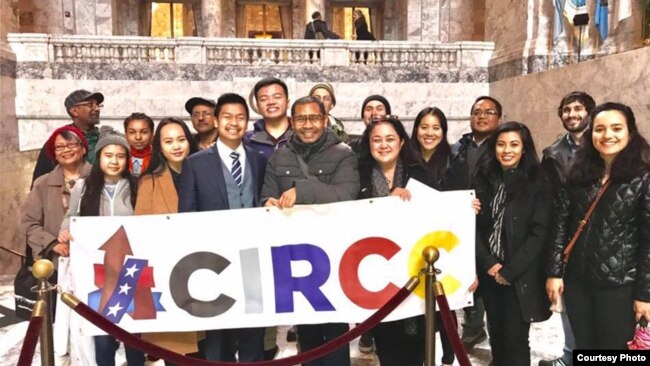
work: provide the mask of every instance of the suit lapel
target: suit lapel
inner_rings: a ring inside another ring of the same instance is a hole
[[[219,193],[219,198],[223,203],[224,201],[228,207],[228,197],[225,179],[224,180],[223,174],[223,170],[222,163],[217,147],[216,142],[210,149],[210,154],[208,154],[208,171],[212,171],[214,179],[211,179],[215,185],[214,190]]]

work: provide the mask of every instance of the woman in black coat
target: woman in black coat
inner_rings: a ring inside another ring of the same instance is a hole
[[[477,271],[479,278],[479,290],[484,300],[490,332],[490,342],[494,364],[501,366],[530,365],[529,329],[531,322],[538,322],[550,318],[549,303],[544,290],[545,278],[543,268],[546,240],[550,219],[551,204],[538,177],[539,162],[529,128],[518,122],[508,122],[500,125],[487,142],[487,150],[479,164],[475,187],[482,209],[477,219],[477,238],[476,243]]]
[[[367,22],[363,13],[359,10],[354,10],[353,13],[356,40],[367,40],[374,41],[375,37],[370,32],[368,28]]]
[[[427,172],[414,155],[404,126],[396,116],[384,116],[371,122],[364,132],[360,142],[359,161],[359,171],[361,182],[360,198],[367,198],[391,196],[398,196],[405,200],[410,199],[410,192],[404,188],[409,179],[413,178],[427,185],[431,185]],[[381,323],[372,329],[378,357],[382,366],[422,366],[424,359],[425,336],[424,329],[424,316],[417,316],[401,320]]]
[[[618,103],[605,103],[596,107],[591,113],[592,126],[587,130],[566,185],[555,200],[556,218],[553,228],[546,290],[551,301],[556,303],[563,293],[569,318],[574,332],[577,349],[626,349],[626,342],[632,339],[636,321],[643,317],[650,321],[650,147],[638,130],[633,112],[629,107]],[[609,181],[608,185],[565,263],[565,249],[600,188]]]

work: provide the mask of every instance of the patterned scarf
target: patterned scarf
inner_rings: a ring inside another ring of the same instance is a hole
[[[491,254],[494,255],[502,261],[505,259],[504,250],[502,240],[503,223],[506,199],[505,184],[501,183],[498,187],[495,195],[491,203],[492,210],[491,212],[493,220],[493,228],[489,238],[489,245]]]
[[[382,197],[389,196],[391,191],[391,182],[393,187],[397,187],[404,188],[404,170],[403,165],[400,158],[398,158],[394,174],[393,182],[389,181],[383,173],[377,164],[375,163],[372,170],[372,193],[373,197]]]

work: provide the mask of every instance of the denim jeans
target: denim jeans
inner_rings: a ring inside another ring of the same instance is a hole
[[[567,366],[571,366],[573,363],[573,349],[575,349],[575,340],[573,332],[568,316],[566,309],[565,308],[561,315],[562,324],[565,340],[563,351],[562,360]]]

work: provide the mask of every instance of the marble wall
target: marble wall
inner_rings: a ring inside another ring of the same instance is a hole
[[[562,68],[511,78],[490,83],[490,94],[500,100],[504,108],[505,120],[516,120],[524,122],[531,127],[539,151],[553,142],[557,137],[565,132],[557,115],[558,104],[564,95],[575,90],[582,90],[593,96],[597,103],[608,101],[616,101],[629,105],[634,111],[638,126],[646,138],[650,138],[650,103],[648,97],[650,86],[650,47],[640,49],[567,66]]]

